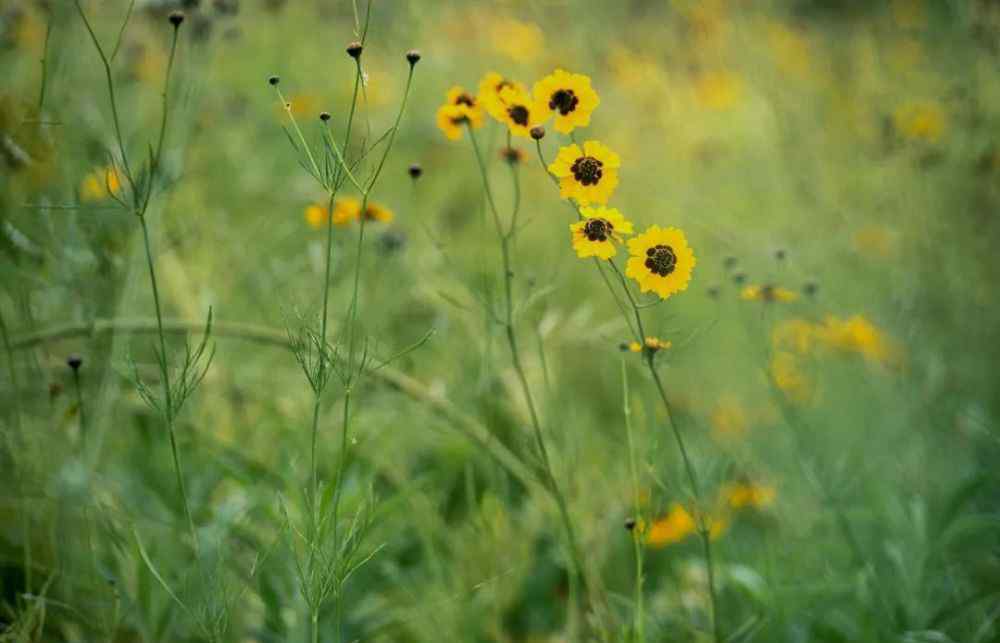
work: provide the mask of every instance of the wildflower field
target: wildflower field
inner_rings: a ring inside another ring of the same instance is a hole
[[[0,563],[0,642],[754,642],[1000,643],[1000,258],[1000,5],[990,0],[584,0],[484,2],[381,0],[8,0],[0,2]]]

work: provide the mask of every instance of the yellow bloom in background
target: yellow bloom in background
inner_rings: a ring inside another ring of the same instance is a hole
[[[798,293],[781,287],[768,284],[762,285],[747,285],[741,292],[741,299],[749,301],[780,302],[791,302],[798,299]]]
[[[631,341],[627,346],[629,351],[632,352],[637,353],[641,352],[643,348],[643,344],[641,344],[637,341]]]
[[[618,169],[621,163],[618,155],[602,144],[596,141],[586,141],[581,148],[578,144],[574,144],[561,148],[556,158],[548,167],[549,172],[559,179],[561,198],[574,198],[582,207],[593,203],[606,204],[618,184]]]
[[[808,76],[810,69],[810,53],[809,44],[806,38],[796,30],[784,24],[774,23],[767,28],[768,43],[777,68],[783,73],[803,78]]]
[[[655,352],[668,349],[672,346],[672,342],[668,340],[664,340],[654,337],[646,337],[644,341],[644,345],[647,350]]]
[[[771,335],[772,343],[775,349],[787,351],[801,355],[809,354],[816,340],[817,330],[815,325],[804,319],[794,318],[783,320],[775,325]]]
[[[387,208],[377,203],[369,202],[366,206],[363,215],[364,219],[368,221],[372,221],[384,223],[390,223],[394,218],[394,213]]]
[[[741,78],[732,72],[724,71],[703,72],[695,81],[694,86],[696,100],[703,108],[719,111],[724,111],[733,108],[740,99],[742,95],[743,86]]]
[[[544,122],[546,116],[544,108],[526,91],[510,87],[504,87],[500,93],[500,100],[504,110],[500,120],[509,127],[512,136],[528,137],[532,128]]]
[[[570,225],[572,247],[580,258],[596,257],[607,260],[616,255],[617,251],[616,244],[624,243],[621,234],[631,234],[634,226],[615,208],[598,207],[596,208],[581,208],[580,212],[585,219]]]
[[[532,89],[536,101],[555,115],[554,128],[561,133],[570,133],[574,128],[589,126],[591,114],[600,103],[598,95],[591,85],[591,79],[586,75],[569,73],[558,68],[554,73],[537,82]]]
[[[724,486],[722,494],[728,506],[734,509],[739,509],[751,507],[759,509],[763,509],[771,506],[776,498],[776,489],[770,485],[750,483],[736,483]]]
[[[796,354],[785,351],[778,351],[773,355],[770,365],[770,375],[774,385],[793,401],[805,403],[812,399],[815,389],[813,382],[802,369],[801,360]]]
[[[626,275],[638,282],[641,292],[653,291],[663,299],[687,289],[696,260],[694,254],[681,230],[673,227],[662,229],[654,224],[644,233],[629,240],[628,245],[630,255],[626,267]]]
[[[894,114],[893,122],[897,131],[905,138],[933,143],[937,142],[943,134],[946,122],[945,114],[937,103],[926,101],[928,102],[912,102],[901,105]]]
[[[321,110],[321,99],[315,95],[307,94],[293,96],[288,98],[289,107],[288,108],[291,113],[298,118],[309,117],[318,117]]]
[[[893,254],[895,247],[895,236],[890,229],[880,225],[868,225],[856,231],[852,237],[852,243],[855,249],[860,253],[867,256],[875,256],[886,258]]]
[[[327,208],[319,204],[311,204],[304,210],[304,216],[306,221],[309,226],[315,229],[321,229],[325,227],[329,216]]]
[[[864,317],[857,314],[847,319],[842,319],[835,316],[828,316],[818,332],[818,336],[827,346],[842,352],[851,352],[859,354],[871,362],[889,366],[897,360],[897,352],[890,341],[881,330]]]
[[[698,527],[694,519],[687,509],[678,503],[672,503],[666,515],[652,522],[646,530],[646,544],[652,547],[657,548],[680,542],[689,536],[697,532]],[[717,518],[709,517],[708,522],[709,539],[714,540],[723,534],[728,527],[728,521],[723,518]]]
[[[456,140],[460,138],[466,125],[476,128],[482,127],[484,123],[484,117],[482,107],[479,100],[459,86],[454,86],[448,91],[445,102],[438,110],[436,116],[437,125],[450,140]]]
[[[536,59],[542,54],[544,47],[544,35],[540,27],[536,23],[524,22],[511,18],[502,18],[491,21],[490,37],[494,50],[519,63],[525,63]]]
[[[648,528],[646,534],[646,543],[650,546],[658,548],[681,541],[696,531],[695,521],[689,512],[679,503],[672,503],[669,512],[664,516],[654,521]]]
[[[717,403],[711,412],[710,418],[715,436],[722,439],[732,439],[741,437],[746,433],[749,427],[749,420],[745,409],[738,399],[730,394],[719,399]]]
[[[94,170],[85,176],[80,185],[80,200],[84,202],[93,202],[103,200],[113,195],[118,195],[121,190],[121,181],[118,172],[111,166]]]

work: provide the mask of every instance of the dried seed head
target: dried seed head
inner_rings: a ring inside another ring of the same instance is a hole
[[[738,262],[737,257],[729,256],[724,259],[723,263],[725,270],[730,270],[734,268]]]
[[[421,59],[421,53],[415,49],[410,49],[406,54],[406,59],[412,67],[414,65]]]
[[[625,520],[624,526],[626,530],[631,531],[635,529],[637,523],[635,519],[630,517]]]
[[[783,261],[787,256],[786,249],[777,249],[774,254],[776,260]]]
[[[408,171],[409,176],[413,179],[417,179],[421,177],[423,172],[422,167],[418,164],[414,163],[409,166]]]
[[[544,138],[546,133],[544,127],[540,126],[535,126],[530,131],[530,135],[532,139],[536,140],[540,140]]]
[[[319,116],[320,120],[324,122],[328,122],[331,118],[331,116],[329,112],[321,112]]]
[[[512,147],[504,147],[500,153],[502,159],[511,164],[515,164],[523,160],[523,153],[519,149]]]
[[[273,75],[268,78],[268,83],[273,86],[277,86],[280,82],[280,78],[275,75]]]
[[[740,272],[735,274],[734,274],[732,278],[734,283],[738,285],[742,285],[746,281],[747,277],[745,273]]]
[[[810,297],[814,297],[818,292],[819,285],[815,282],[811,281],[804,284],[803,289],[804,294]]]
[[[79,355],[75,354],[71,354],[67,359],[66,364],[74,371],[78,371],[82,365],[84,359]]]
[[[361,54],[363,50],[363,46],[359,41],[354,41],[349,44],[346,49],[348,55],[355,59],[360,59]]]
[[[710,298],[714,299],[718,299],[720,292],[720,288],[717,286],[712,286],[707,289],[707,293]]]
[[[183,22],[186,15],[183,12],[179,11],[172,11],[168,17],[169,22],[173,25],[175,29],[179,27]]]

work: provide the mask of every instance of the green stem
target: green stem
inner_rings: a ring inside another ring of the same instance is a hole
[[[139,216],[141,226],[148,269],[155,310],[160,349],[159,361],[164,398],[162,410],[169,436],[174,470],[177,484],[196,554],[199,550],[199,543],[184,482],[174,424],[172,393],[167,362],[166,335],[163,325],[162,311],[147,222],[144,216]]]
[[[72,368],[75,389],[77,400],[77,405],[79,416],[79,422],[81,442],[82,447],[86,448],[86,438],[87,432],[85,411],[79,372],[79,368]]]
[[[473,129],[470,125],[467,129],[472,143],[487,200],[491,210],[499,239],[504,277],[504,290],[505,312],[503,323],[514,369],[528,408],[537,449],[543,468],[546,484],[558,507],[561,521],[567,537],[569,551],[573,567],[572,581],[585,584],[584,568],[575,533],[564,496],[554,474],[542,430],[533,395],[521,361],[519,346],[514,327],[512,286],[513,276],[510,252],[510,242],[516,230],[512,224],[505,233],[492,193],[485,164]],[[514,172],[515,185],[518,173]],[[512,220],[516,218],[516,209]]]
[[[626,363],[622,359],[622,373],[624,408],[623,408],[629,455],[629,465],[632,481],[633,491],[635,530],[632,535],[636,567],[635,574],[635,606],[634,625],[637,641],[641,643],[645,642],[644,623],[643,580],[643,558],[642,541],[640,529],[641,511],[640,488],[635,456],[635,451],[631,421],[631,408]]]

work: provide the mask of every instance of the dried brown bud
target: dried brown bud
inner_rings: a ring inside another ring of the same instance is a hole
[[[406,58],[412,67],[414,65],[421,59],[421,55],[419,51],[415,49],[410,49],[406,54]]]
[[[355,59],[360,59],[361,54],[363,50],[363,46],[359,41],[354,41],[349,44],[346,49],[348,55]]]
[[[321,112],[319,116],[320,120],[324,122],[328,122],[331,118],[331,116],[329,112]]]
[[[540,126],[535,126],[530,131],[530,135],[532,139],[536,140],[540,140],[544,138],[546,133],[544,127]]]
[[[273,75],[268,78],[268,83],[273,86],[277,86],[280,82],[280,78],[275,75]]]
[[[168,18],[169,22],[173,25],[175,29],[179,27],[183,22],[186,15],[182,12],[178,11],[174,11],[169,14]]]
[[[409,176],[413,179],[417,179],[421,177],[423,172],[422,167],[418,164],[411,164],[408,169]]]

